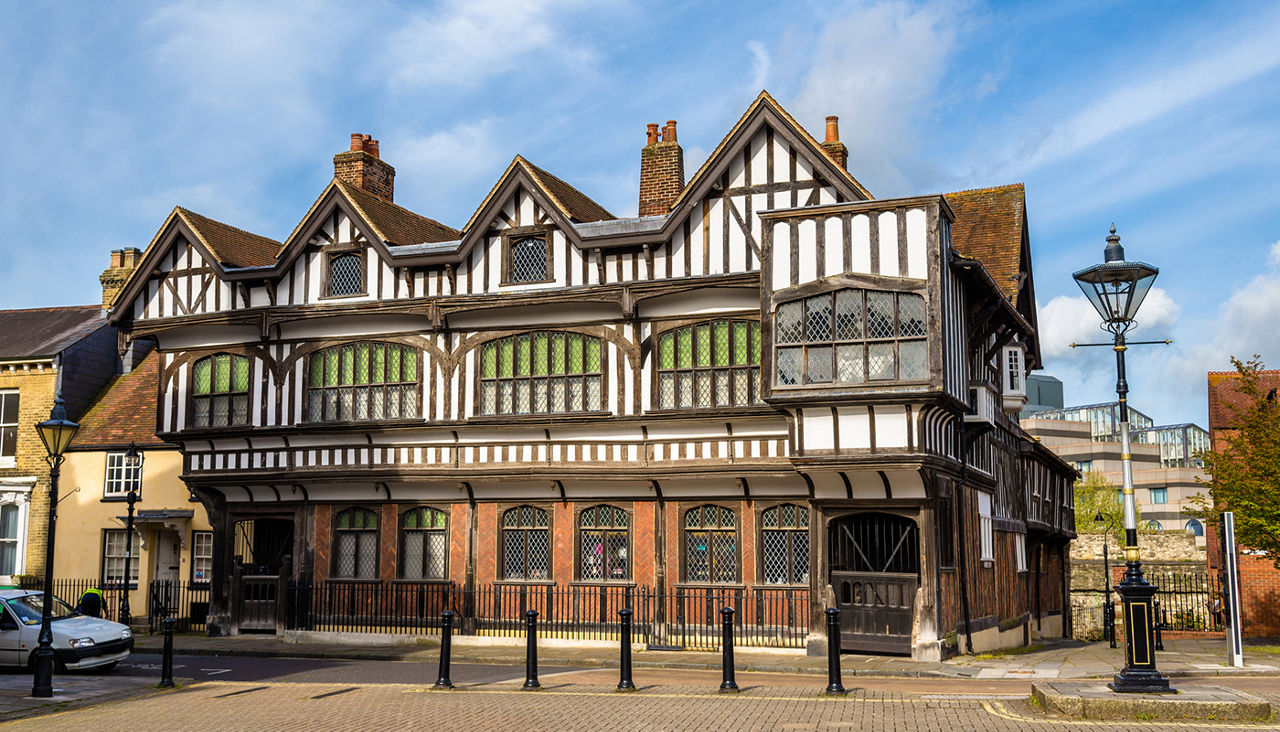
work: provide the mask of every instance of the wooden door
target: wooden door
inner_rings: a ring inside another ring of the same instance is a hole
[[[849,651],[892,653],[910,653],[915,597],[919,584],[919,543],[918,528],[914,520],[893,514],[877,513],[862,513],[838,517],[829,523],[828,534],[831,572],[830,579],[841,614],[841,649]]]

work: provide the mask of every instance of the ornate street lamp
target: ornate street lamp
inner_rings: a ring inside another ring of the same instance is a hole
[[[129,481],[129,489],[126,495],[127,509],[125,553],[123,576],[123,588],[120,603],[119,621],[127,626],[131,624],[130,599],[131,558],[134,532],[134,518],[135,506],[139,498],[138,491],[141,482],[144,457],[132,441],[124,456],[124,465]],[[137,477],[133,479],[135,472]]]
[[[67,419],[64,402],[59,391],[55,399],[49,420],[34,425],[47,451],[47,460],[50,465],[50,480],[41,625],[35,662],[32,697],[48,698],[53,695],[52,680],[54,661],[54,654],[52,649],[51,612],[53,601],[53,579],[54,545],[56,533],[56,516],[58,500],[58,480],[64,453],[80,425]]]
[[[1157,588],[1144,579],[1137,544],[1136,509],[1132,473],[1125,370],[1126,332],[1132,328],[1137,311],[1158,274],[1158,269],[1148,264],[1126,260],[1113,224],[1104,253],[1104,262],[1074,273],[1073,277],[1103,319],[1102,328],[1113,334],[1118,376],[1117,390],[1121,443],[1123,512],[1124,516],[1126,572],[1122,581],[1115,588],[1121,599],[1126,641],[1125,666],[1108,686],[1116,692],[1169,692],[1169,682],[1155,667],[1154,623],[1152,601]]]

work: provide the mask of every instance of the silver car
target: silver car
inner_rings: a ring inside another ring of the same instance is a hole
[[[130,629],[122,624],[81,614],[55,597],[51,610],[53,642],[57,671],[92,669],[109,671],[130,654],[134,643]],[[43,605],[43,593],[38,590],[0,590],[0,666],[34,667]]]

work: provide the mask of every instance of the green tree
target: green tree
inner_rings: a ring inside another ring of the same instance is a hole
[[[1118,487],[1112,483],[1100,472],[1086,472],[1074,485],[1075,502],[1075,526],[1077,534],[1091,534],[1102,533],[1108,523],[1113,527],[1117,543],[1123,544],[1124,538],[1123,505],[1122,495]],[[1106,520],[1100,525],[1094,520],[1100,512]],[[1138,515],[1138,527],[1143,525]]]
[[[1280,570],[1280,410],[1275,391],[1263,387],[1258,374],[1266,368],[1258,355],[1248,361],[1231,359],[1239,375],[1236,390],[1241,397],[1227,402],[1232,428],[1221,435],[1220,450],[1201,453],[1199,457],[1204,461],[1209,497],[1198,495],[1192,500],[1198,507],[1193,513],[1204,520],[1216,523],[1218,510],[1234,511],[1236,539],[1238,546],[1267,551],[1276,566]]]

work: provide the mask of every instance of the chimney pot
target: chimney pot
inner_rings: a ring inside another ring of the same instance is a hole
[[[128,280],[130,275],[137,267],[140,261],[140,249],[130,247],[111,251],[110,266],[100,276],[100,282],[102,286],[102,308],[107,309]]]
[[[829,143],[834,142],[839,142],[838,116],[832,115],[826,117],[826,136],[825,141]]]
[[[649,123],[647,126],[647,145],[652,145],[657,143],[659,139],[658,129],[659,125],[656,123]]]
[[[648,125],[648,143],[642,150],[640,175],[639,216],[666,215],[670,210],[671,204],[678,198],[685,185],[682,148],[677,144],[675,120],[668,120],[661,141],[659,137],[658,125],[654,123]]]
[[[676,125],[676,120],[668,120],[664,131],[663,140],[665,142],[677,142]]]
[[[363,135],[359,133],[352,133],[351,136],[350,151],[359,151],[363,150]]]
[[[395,169],[380,159],[379,142],[369,134],[351,133],[350,151],[340,153],[334,157],[334,177],[343,182],[389,201],[393,200]]]

